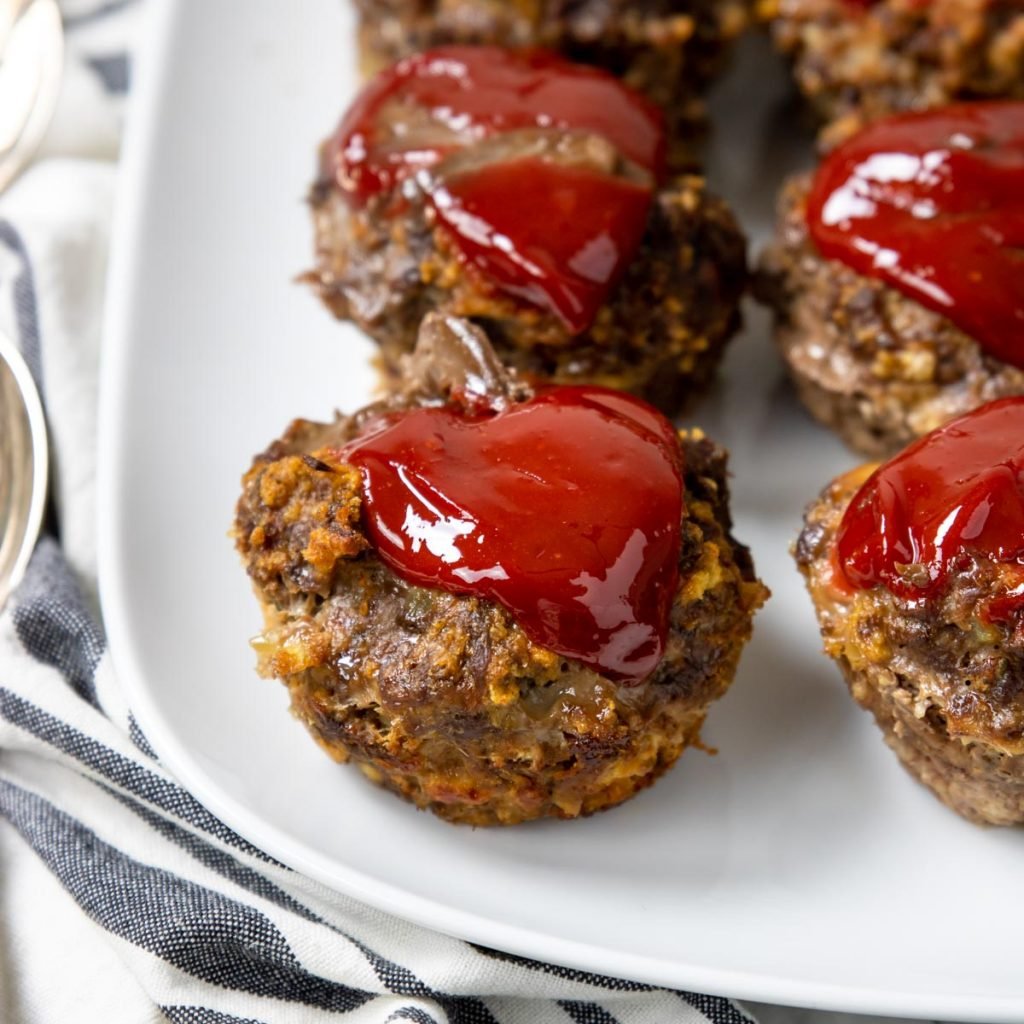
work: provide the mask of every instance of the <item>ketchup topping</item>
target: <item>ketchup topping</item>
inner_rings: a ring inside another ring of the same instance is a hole
[[[659,179],[665,171],[666,145],[662,113],[650,102],[603,70],[571,63],[547,50],[506,50],[498,47],[453,45],[410,56],[376,76],[351,105],[337,132],[335,166],[339,184],[352,201],[361,205],[379,193],[388,191],[415,170],[436,164],[449,152],[494,135],[525,128],[580,130],[607,138],[619,152]]]
[[[854,497],[841,522],[835,547],[836,561],[848,584],[864,590],[882,584],[898,597],[914,600],[935,596],[966,556],[975,555],[997,562],[1024,564],[1024,396],[992,402],[934,431],[876,470]],[[1018,594],[997,594],[999,617],[1005,617],[1015,606],[1024,605],[1023,586]]]
[[[878,277],[923,305],[942,314],[975,339],[986,352],[1007,363],[1024,368],[1024,101],[992,101],[956,105],[877,121],[832,152],[817,172],[808,200],[807,219],[812,238],[823,256],[841,261],[862,274]]]
[[[583,330],[592,322],[609,289],[621,275],[626,258],[640,246],[651,196],[649,188],[583,167],[561,166],[534,159],[493,164],[469,175],[454,177],[431,195],[440,222],[457,234],[462,257],[504,292],[558,315],[574,334]],[[514,236],[515,246],[504,244]]]
[[[548,388],[526,402],[487,412],[450,406],[418,408],[385,417],[372,432],[345,448],[344,458],[360,470],[364,486],[364,525],[382,560],[400,577],[412,583],[487,598],[504,606],[533,641],[622,682],[637,685],[655,669],[663,653],[678,576],[682,498],[681,456],[675,432],[667,420],[641,400],[600,387],[581,386]]]
[[[546,50],[510,51],[495,47],[448,46],[410,57],[375,78],[349,109],[328,152],[338,184],[352,206],[361,207],[377,196],[391,197],[410,177],[427,197],[461,259],[500,291],[558,316],[573,334],[585,329],[639,245],[656,184],[664,175],[666,146],[663,118],[658,108],[602,70],[573,64]],[[457,156],[470,147],[526,128],[549,138],[549,145],[514,144],[483,149],[471,169]],[[629,161],[628,169],[579,145],[573,154],[557,144],[556,135],[598,136],[611,146],[613,158]],[[389,206],[391,214],[403,210],[401,202]]]

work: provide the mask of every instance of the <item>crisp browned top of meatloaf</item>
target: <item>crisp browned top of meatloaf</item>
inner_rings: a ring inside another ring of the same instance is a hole
[[[863,276],[841,262],[822,258],[814,246],[806,221],[806,203],[811,177],[803,174],[789,181],[780,195],[778,224],[775,238],[762,255],[755,288],[757,296],[776,310],[776,340],[806,404],[817,419],[838,432],[850,446],[868,456],[887,455],[953,418],[996,398],[1024,393],[1024,372],[985,354],[976,341],[943,316],[924,307],[878,279]]]
[[[696,37],[703,39],[733,38],[745,26],[747,11],[741,0],[584,0],[568,4],[563,0],[355,0],[374,50],[391,60],[444,43],[457,42],[523,46],[631,48],[673,52]]]
[[[956,99],[1024,97],[1024,7],[1016,0],[883,0],[867,6],[846,0],[758,0],[759,15],[771,21],[776,45],[793,59],[796,81],[828,123],[822,138],[826,145],[834,145],[857,130],[866,121],[898,111],[937,107]]]
[[[420,321],[431,310],[468,318],[484,326],[501,360],[525,375],[563,383],[588,381],[637,393],[672,413],[705,388],[721,357],[723,347],[740,325],[740,302],[747,280],[745,239],[726,203],[707,192],[703,179],[691,175],[675,179],[656,194],[639,251],[586,332],[574,336],[554,314],[531,308],[497,292],[459,257],[443,229],[436,226],[430,206],[414,191],[401,217],[384,213],[384,198],[353,211],[330,174],[323,173],[311,193],[316,242],[316,266],[306,277],[336,316],[353,320],[380,344],[383,363],[392,380],[396,379],[402,356],[413,350]],[[601,139],[589,139],[594,161],[622,161]],[[531,146],[531,134],[524,131],[502,145]]]
[[[679,561],[680,577],[664,659],[651,678],[639,686],[623,685],[533,643],[503,608],[483,599],[410,585],[382,565],[360,523],[361,479],[338,452],[358,431],[366,413],[320,425],[299,420],[255,462],[244,480],[235,523],[235,539],[265,613],[265,629],[256,644],[262,673],[280,677],[290,689],[294,710],[333,757],[357,762],[369,776],[444,817],[475,824],[508,823],[544,815],[571,816],[615,804],[660,775],[697,736],[708,704],[726,690],[766,589],[755,578],[748,550],[731,538],[724,452],[697,433],[684,438],[686,510]],[[405,389],[384,406],[436,402],[468,375],[516,401],[530,392],[501,369],[471,327],[437,316],[425,325],[425,344],[406,365]]]

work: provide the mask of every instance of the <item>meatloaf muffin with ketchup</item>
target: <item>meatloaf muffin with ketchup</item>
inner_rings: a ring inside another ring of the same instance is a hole
[[[705,388],[740,320],[739,303],[746,281],[745,240],[730,212],[696,177],[667,178],[662,118],[654,106],[604,72],[568,63],[545,51],[511,52],[496,48],[448,47],[406,59],[373,80],[348,111],[337,131],[322,147],[320,176],[311,193],[318,262],[307,278],[336,316],[353,320],[379,343],[383,363],[393,376],[414,343],[422,317],[434,310],[471,319],[485,328],[501,360],[532,379],[595,383],[631,391],[673,412]]]
[[[564,0],[356,0],[360,16],[360,41],[364,70],[369,74],[415,53],[448,44],[496,45],[521,48],[541,47],[553,50],[573,61],[597,66],[619,77],[666,112],[679,159],[672,166],[693,161],[693,132],[704,122],[700,94],[721,68],[732,41],[747,23],[747,0],[586,0],[567,4]]]
[[[872,119],[899,112],[942,106],[958,100],[1024,97],[1024,4],[1019,0],[758,0],[759,13],[770,22],[777,48],[793,59],[796,82],[826,120],[823,142],[833,146]]]
[[[656,410],[631,396],[588,385],[534,390],[498,363],[483,333],[465,321],[434,314],[427,318],[398,392],[380,404],[327,424],[298,421],[254,463],[244,479],[233,533],[265,615],[265,630],[255,643],[262,675],[279,677],[290,690],[293,710],[331,757],[356,764],[366,776],[448,820],[476,825],[509,824],[546,816],[571,818],[615,805],[658,778],[698,736],[709,704],[728,688],[766,590],[756,578],[747,549],[731,538],[724,452],[697,432],[680,436]]]
[[[838,433],[854,450],[875,457],[891,453],[950,419],[995,398],[1024,393],[1024,101],[965,104],[876,122],[832,152],[815,174],[792,180],[782,194],[777,238],[763,256],[757,291],[777,312],[777,341],[803,401],[815,417]]]
[[[1024,821],[1024,397],[1014,397],[988,404],[930,434],[881,467],[871,464],[838,478],[809,509],[795,553],[815,604],[827,652],[837,661],[856,700],[873,714],[888,743],[909,770],[955,810],[972,821],[1004,825]]]

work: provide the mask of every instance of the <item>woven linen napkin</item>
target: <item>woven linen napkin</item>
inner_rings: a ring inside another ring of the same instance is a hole
[[[0,200],[0,327],[19,343],[44,398],[53,449],[50,523],[21,585],[0,620],[0,1020],[17,1023],[174,1021],[195,1024],[366,1022],[650,1024],[742,1024],[752,1019],[728,1001],[607,978],[497,953],[407,924],[327,889],[278,863],[224,826],[162,768],[125,703],[106,651],[96,592],[94,489],[98,359],[103,288],[123,97],[128,89],[131,45],[144,0],[65,0],[68,58],[64,92],[50,135],[35,165]]]

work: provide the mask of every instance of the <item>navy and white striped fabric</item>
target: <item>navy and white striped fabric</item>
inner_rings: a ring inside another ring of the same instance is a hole
[[[134,25],[144,14],[143,0],[65,0],[69,60],[65,95],[42,159],[0,201],[0,327],[17,340],[35,376],[49,414],[54,477],[49,531],[36,550],[27,576],[0,621],[0,1020],[27,1024],[56,1021],[171,1021],[183,1024],[301,1024],[409,1021],[418,1024],[569,1024],[744,1024],[752,1019],[725,1000],[630,983],[513,957],[427,932],[334,893],[286,868],[224,826],[163,770],[125,704],[108,657],[96,602],[93,494],[99,323],[116,150]]]

